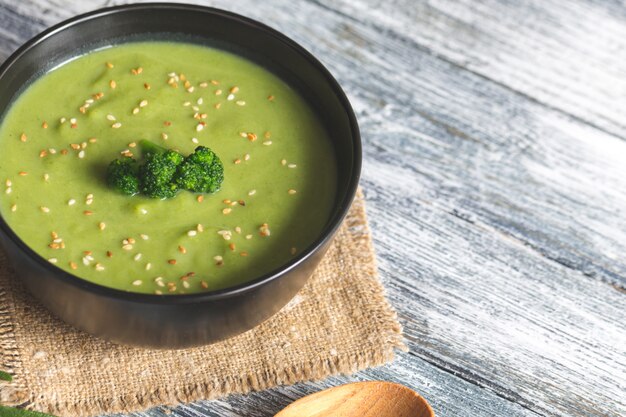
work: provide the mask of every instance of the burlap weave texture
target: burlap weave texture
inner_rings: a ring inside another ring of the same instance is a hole
[[[375,259],[365,213],[363,196],[359,193],[329,252],[302,291],[279,313],[251,331],[217,344],[185,350],[148,350],[117,345],[92,337],[69,326],[52,316],[27,294],[11,271],[4,253],[0,251],[0,368],[14,374],[14,382],[0,382],[0,404],[19,405],[61,416],[88,416],[112,412],[135,411],[161,404],[173,404],[263,389],[282,384],[320,378],[339,373],[349,373],[392,360],[395,348],[403,348],[401,329],[394,313],[385,298],[376,272]]]

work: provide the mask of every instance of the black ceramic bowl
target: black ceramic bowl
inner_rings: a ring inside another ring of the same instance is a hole
[[[28,42],[12,55],[0,68],[0,116],[6,112],[12,101],[34,79],[48,70],[78,55],[99,47],[137,40],[170,40],[191,42],[216,47],[239,54],[263,66],[276,74],[297,90],[317,113],[331,136],[338,163],[338,187],[332,214],[318,238],[295,259],[278,269],[244,284],[222,290],[198,294],[165,296],[131,293],[100,286],[78,278],[52,265],[27,246],[0,217],[0,237],[17,273],[29,289],[46,307],[63,320],[94,335],[120,343],[159,348],[178,348],[211,343],[249,330],[275,314],[300,290],[322,257],[349,208],[355,193],[361,169],[361,143],[356,119],[350,104],[337,82],[320,62],[299,45],[282,34],[256,21],[221,10],[191,5],[158,3],[122,6],[103,9],[73,18],[45,31]],[[16,157],[11,155],[0,155],[1,159]]]

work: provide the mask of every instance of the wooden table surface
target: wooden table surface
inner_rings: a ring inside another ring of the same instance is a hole
[[[173,410],[155,409],[137,416],[270,416],[295,399],[319,389],[350,381],[378,379],[402,382],[426,396],[439,416],[625,416],[626,410],[626,6],[622,1],[390,0],[218,0],[203,3],[241,13],[279,29],[314,53],[340,81],[357,113],[364,141],[363,189],[366,195],[382,281],[403,325],[409,350],[387,366],[322,381],[182,406]],[[0,62],[37,31],[76,14],[122,1],[0,0]]]

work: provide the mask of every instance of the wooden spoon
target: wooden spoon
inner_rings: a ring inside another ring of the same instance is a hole
[[[412,390],[400,384],[378,381],[352,383],[332,388],[306,396],[296,401],[278,413],[274,417],[435,417],[433,410],[424,398]]]

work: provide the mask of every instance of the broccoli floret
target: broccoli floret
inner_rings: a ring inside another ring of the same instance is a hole
[[[223,172],[223,164],[217,155],[211,150],[203,146],[198,146],[193,153],[186,157],[184,161],[178,167],[176,175],[176,184],[182,189],[199,193],[213,193],[219,190],[224,177]]]
[[[133,195],[140,192],[148,197],[164,199],[173,197],[182,189],[202,193],[213,193],[219,190],[224,177],[223,170],[223,165],[218,156],[208,148],[201,146],[197,147],[194,153],[185,158],[178,152],[164,148],[146,140],[141,140],[140,144],[143,160],[141,164],[131,158],[111,162],[107,175],[107,180],[110,186],[119,190],[125,194]]]
[[[163,148],[150,142],[143,140],[140,144],[144,157],[145,161],[139,170],[139,177],[141,181],[141,189],[142,193],[150,197],[164,199],[174,197],[177,193],[179,188],[174,180],[177,168],[183,161],[184,157],[177,152]]]
[[[126,158],[121,160],[119,159],[113,160],[108,167],[107,172],[107,183],[113,188],[126,195],[134,195],[138,193],[140,188],[140,182],[138,176],[138,166],[137,161],[131,158]]]

